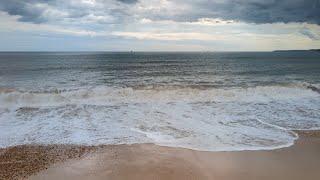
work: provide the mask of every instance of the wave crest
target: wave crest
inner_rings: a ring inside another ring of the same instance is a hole
[[[178,102],[186,102],[190,103],[197,102],[230,102],[234,101],[249,102],[267,102],[276,100],[295,99],[318,97],[320,97],[319,89],[316,85],[304,84],[295,84],[297,85],[283,86],[261,86],[250,88],[236,88],[232,89],[210,88],[179,87],[175,86],[166,87],[164,86],[159,87],[131,88],[122,88],[98,87],[87,89],[83,89],[68,91],[57,90],[44,92],[25,92],[12,89],[0,89],[0,107],[31,107],[54,106],[60,106],[74,104],[103,105],[118,103],[138,103],[161,102],[167,103]]]
[[[69,144],[85,144],[92,145],[107,144],[154,143],[167,146],[180,147],[202,150],[217,151],[240,150],[272,149],[291,145],[297,137],[291,130],[296,129],[316,129],[320,127],[320,94],[304,84],[295,84],[293,85],[263,86],[248,88],[220,89],[219,88],[171,87],[120,88],[100,87],[67,91],[63,90],[32,92],[9,89],[2,89],[0,93],[0,147],[31,143],[50,144],[64,143]]]

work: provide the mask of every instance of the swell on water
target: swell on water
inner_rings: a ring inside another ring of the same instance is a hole
[[[31,91],[26,91],[4,88],[0,89],[0,147],[5,147],[22,144],[85,144],[90,145],[113,144],[152,143],[166,146],[181,147],[207,151],[226,151],[271,149],[290,146],[298,136],[291,130],[302,129],[320,129],[320,93],[318,85],[303,83],[295,84],[251,87],[247,88],[223,88],[192,86],[143,86],[131,88],[119,88],[102,86],[75,90]]]
[[[18,107],[59,106],[71,104],[96,104],[100,105],[114,103],[137,102],[182,102],[207,102],[248,101],[270,101],[271,99],[275,99],[279,100],[284,99],[309,97],[318,96],[320,93],[320,88],[315,85],[299,83],[297,84],[266,86],[261,86],[246,88],[235,88],[231,89],[215,88],[208,88],[208,86],[143,86],[132,88],[117,88],[100,86],[91,88],[74,90],[59,90],[57,89],[49,91],[22,91],[6,88],[0,88],[0,107]]]

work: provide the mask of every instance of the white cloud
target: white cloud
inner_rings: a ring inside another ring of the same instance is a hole
[[[190,33],[177,32],[171,33],[167,33],[147,32],[113,32],[110,34],[117,36],[125,37],[130,38],[134,38],[142,40],[153,40],[172,41],[191,40],[211,41],[216,40],[220,40],[224,37],[218,35],[208,34],[192,32]]]

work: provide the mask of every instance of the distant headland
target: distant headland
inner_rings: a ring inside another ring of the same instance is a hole
[[[272,52],[320,52],[320,49],[311,49],[307,50],[276,50]]]

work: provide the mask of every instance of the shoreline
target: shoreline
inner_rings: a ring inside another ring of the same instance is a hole
[[[31,179],[35,180],[40,179],[105,179],[174,179],[219,179],[224,180],[235,179],[239,180],[250,179],[303,179],[313,179],[320,178],[320,174],[317,170],[320,165],[320,130],[300,131],[293,131],[298,133],[299,137],[295,142],[293,146],[270,150],[255,150],[212,152],[199,151],[181,148],[164,147],[152,144],[114,145],[90,146],[60,145],[49,145],[45,146],[31,145],[24,145],[0,149],[0,179]]]

